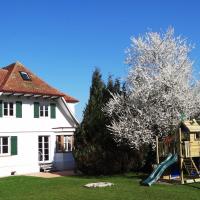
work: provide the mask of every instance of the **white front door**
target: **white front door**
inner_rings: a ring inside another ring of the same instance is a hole
[[[49,148],[49,136],[39,136],[38,139],[38,150],[39,158],[39,162],[42,162],[49,161],[49,156],[50,158],[49,151],[50,153]]]

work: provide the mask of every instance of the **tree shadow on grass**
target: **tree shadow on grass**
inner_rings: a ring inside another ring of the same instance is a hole
[[[146,174],[134,173],[136,174],[125,174],[124,177],[130,179],[139,179],[143,180],[147,178],[149,176]]]
[[[189,187],[200,190],[200,183],[195,183],[197,184],[185,184],[182,186]]]
[[[97,179],[112,178],[119,178],[132,179],[143,180],[147,178],[148,176],[147,174],[137,173],[124,173],[126,174],[121,174],[105,175],[91,175],[81,174],[73,176],[76,178],[93,179]]]

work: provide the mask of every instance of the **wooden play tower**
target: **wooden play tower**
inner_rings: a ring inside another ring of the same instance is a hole
[[[185,121],[181,122],[176,133],[171,136],[166,137],[161,140],[163,141],[159,141],[157,137],[156,140],[157,164],[159,164],[160,159],[164,158],[170,153],[179,155],[178,156],[179,167],[180,173],[180,179],[182,184],[186,183],[199,182],[200,182],[199,162],[200,162],[198,158],[200,158],[200,122],[199,124],[196,120],[193,120],[189,121]]]

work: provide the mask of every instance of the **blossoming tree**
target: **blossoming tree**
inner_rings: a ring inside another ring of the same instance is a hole
[[[161,137],[169,134],[174,133],[181,118],[189,118],[197,114],[198,98],[194,95],[195,85],[195,81],[192,75],[192,70],[193,62],[189,59],[189,54],[192,48],[191,45],[188,45],[185,39],[179,36],[175,37],[173,28],[169,28],[166,33],[149,32],[142,36],[132,38],[130,48],[128,48],[126,62],[130,67],[126,81],[126,95],[113,94],[113,98],[108,102],[104,109],[105,113],[110,116],[112,123],[108,128],[111,130],[115,140],[119,143],[126,143],[132,148],[140,149],[138,148],[144,144],[154,144],[155,134]]]

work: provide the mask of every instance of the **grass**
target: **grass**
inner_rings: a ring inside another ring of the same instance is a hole
[[[183,185],[172,185],[156,184],[151,187],[140,186],[140,179],[141,180],[140,176],[133,174],[126,175],[115,176],[105,177],[83,177],[79,176],[75,177],[63,177],[48,179],[34,177],[18,176],[9,177],[0,179],[0,200],[68,200],[162,200],[171,200],[169,199],[178,200],[195,200],[200,199],[200,183]],[[99,181],[107,181],[111,182],[115,184],[113,187],[105,188],[88,189],[83,187],[84,184]]]

